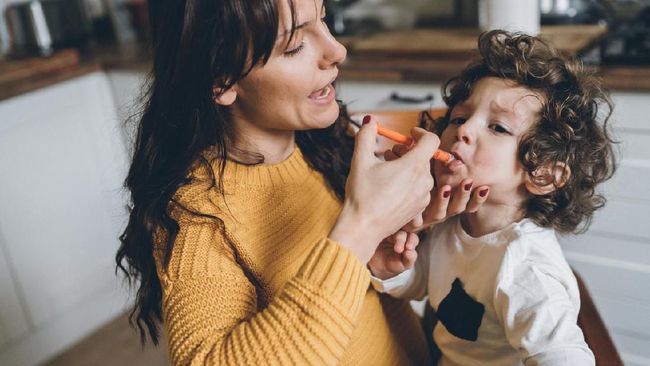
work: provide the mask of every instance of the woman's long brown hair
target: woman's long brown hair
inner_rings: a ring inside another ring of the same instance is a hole
[[[162,318],[161,309],[162,291],[153,256],[154,238],[163,242],[154,244],[164,248],[164,263],[168,263],[179,228],[178,223],[169,215],[174,195],[181,186],[191,183],[188,177],[191,167],[195,164],[212,165],[204,156],[205,151],[222,158],[218,171],[212,174],[212,188],[221,191],[224,164],[232,147],[228,146],[229,116],[227,108],[215,104],[213,90],[216,85],[226,90],[249,73],[253,67],[267,62],[275,43],[278,29],[278,15],[276,0],[165,0],[149,2],[149,13],[152,29],[153,65],[142,101],[142,111],[131,119],[138,122],[131,163],[125,185],[130,193],[129,216],[127,226],[120,237],[121,245],[116,255],[116,271],[121,270],[131,286],[137,286],[135,304],[129,320],[137,325],[144,343],[147,332],[155,345],[159,341],[158,325]],[[311,166],[323,174],[339,198],[343,198],[345,182],[349,169],[353,140],[346,132],[347,115],[342,107],[342,118],[326,129],[296,132],[296,141]],[[287,0],[291,8],[295,24],[295,8],[292,0]]]

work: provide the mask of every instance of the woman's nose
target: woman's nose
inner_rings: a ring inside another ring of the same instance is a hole
[[[345,59],[347,54],[347,49],[339,42],[336,39],[329,31],[326,25],[323,23],[322,41],[323,47],[323,54],[322,63],[324,68],[328,68],[333,65],[337,65],[342,63]]]

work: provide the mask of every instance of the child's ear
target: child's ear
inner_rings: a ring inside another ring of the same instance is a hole
[[[221,87],[216,87],[213,88],[214,102],[223,106],[229,106],[233,104],[237,97],[237,92],[235,86],[233,86],[228,89],[224,91]]]
[[[554,191],[564,186],[571,176],[571,170],[564,162],[551,162],[534,171],[532,174],[526,174],[525,185],[530,193],[534,195],[545,195]]]

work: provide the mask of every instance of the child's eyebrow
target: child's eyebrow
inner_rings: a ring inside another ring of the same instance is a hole
[[[468,108],[467,103],[467,101],[463,101],[458,103],[453,107],[452,112],[458,110],[464,110]]]
[[[501,104],[496,100],[494,100],[490,103],[490,107],[495,111],[507,114],[514,114],[514,110],[511,108],[509,108]]]

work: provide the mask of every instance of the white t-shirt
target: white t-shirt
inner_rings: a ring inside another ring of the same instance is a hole
[[[586,344],[577,320],[580,304],[577,282],[563,255],[554,230],[542,228],[526,219],[493,233],[477,238],[470,237],[463,229],[457,217],[435,227],[418,248],[419,255],[414,269],[384,281],[377,278],[372,279],[373,286],[379,291],[401,298],[420,299],[426,295],[439,320],[432,334],[442,354],[439,365],[565,365],[578,366],[595,364],[593,354]]]

